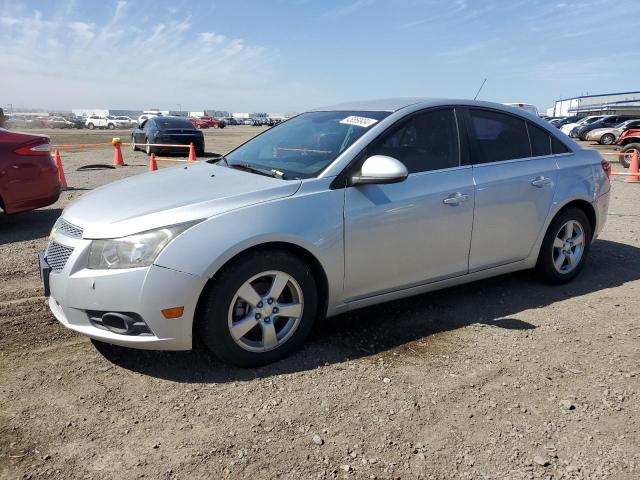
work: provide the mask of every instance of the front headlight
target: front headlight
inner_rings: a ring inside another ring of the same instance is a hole
[[[136,234],[121,238],[92,240],[90,248],[88,269],[118,269],[144,267],[151,265],[156,258],[169,242],[181,233],[200,221],[196,221],[165,227]]]

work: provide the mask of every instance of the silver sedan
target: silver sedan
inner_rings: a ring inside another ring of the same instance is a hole
[[[66,208],[54,227],[47,249],[39,259],[50,308],[61,323],[98,341],[144,349],[189,350],[196,336],[222,359],[241,366],[257,366],[278,360],[301,346],[316,320],[370,305],[519,270],[534,269],[540,278],[551,283],[568,282],[582,270],[592,242],[605,223],[609,198],[608,164],[594,151],[585,150],[545,122],[521,110],[493,103],[413,98],[353,103],[310,111],[277,125],[220,158],[131,177],[91,192]]]

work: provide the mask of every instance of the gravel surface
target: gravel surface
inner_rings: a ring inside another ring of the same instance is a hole
[[[381,305],[327,320],[318,326],[303,351],[273,365],[254,370],[231,369],[203,351],[179,353],[144,352],[112,347],[97,350],[90,341],[61,327],[45,307],[35,262],[36,253],[44,249],[48,232],[66,203],[96,186],[146,170],[147,156],[124,150],[127,167],[114,170],[76,172],[82,164],[112,162],[113,148],[62,152],[70,190],[52,207],[0,219],[0,478],[378,478],[382,479],[453,478],[640,479],[640,223],[636,205],[640,204],[640,187],[614,179],[609,220],[581,275],[572,284],[556,287],[542,285],[523,272]],[[252,126],[205,131],[208,152],[223,152],[262,130]],[[107,142],[114,132],[48,131],[55,143]]]

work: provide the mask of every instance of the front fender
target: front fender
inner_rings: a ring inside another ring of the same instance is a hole
[[[274,242],[288,243],[303,248],[316,258],[325,271],[329,286],[329,306],[341,301],[344,277],[343,222],[344,191],[328,189],[332,178],[305,181],[298,192],[292,196],[241,208],[212,217],[198,224],[176,238],[156,259],[155,264],[208,279],[214,276],[222,266],[239,254],[253,247]]]

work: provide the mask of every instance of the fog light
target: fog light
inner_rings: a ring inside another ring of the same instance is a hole
[[[173,307],[161,310],[161,311],[163,315],[166,319],[173,319],[178,318],[182,316],[184,312],[184,306],[180,306],[178,307]]]

